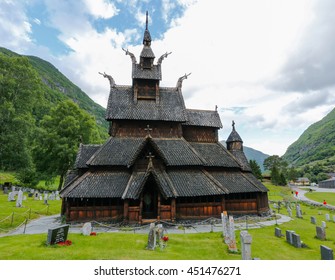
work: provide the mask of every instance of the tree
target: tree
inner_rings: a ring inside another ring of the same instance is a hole
[[[34,150],[34,156],[37,170],[45,175],[49,178],[58,175],[60,176],[60,181],[58,189],[62,187],[66,173],[74,163],[80,140],[84,143],[100,143],[101,141],[94,118],[84,111],[80,109],[78,105],[71,101],[64,101],[60,103],[50,111],[50,115],[45,116],[41,122],[41,128],[39,129],[38,138]]]
[[[257,179],[261,180],[262,178],[262,174],[261,169],[257,162],[254,160],[249,160],[249,164],[252,170],[252,172]]]
[[[263,165],[266,170],[270,170],[271,174],[271,180],[273,184],[278,185],[286,185],[286,179],[284,179],[288,176],[288,172],[287,169],[288,163],[282,158],[277,155],[273,155],[265,159]]]
[[[0,169],[7,170],[18,170],[32,165],[31,149],[30,148],[34,133],[35,121],[32,113],[36,106],[42,95],[41,90],[41,81],[37,73],[30,64],[27,58],[19,57],[10,57],[0,53]]]

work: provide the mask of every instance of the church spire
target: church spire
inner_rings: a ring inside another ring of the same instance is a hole
[[[233,119],[232,124],[232,131],[226,141],[227,145],[227,149],[230,150],[243,150],[243,142],[240,136],[237,132],[235,128],[235,123]]]
[[[144,32],[143,43],[144,46],[149,46],[150,48],[151,42],[151,37],[150,33],[148,29],[148,11],[146,11],[146,27]]]

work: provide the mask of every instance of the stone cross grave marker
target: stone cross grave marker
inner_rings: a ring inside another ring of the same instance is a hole
[[[333,254],[333,250],[330,248],[326,246],[322,245],[320,245],[321,256],[321,260],[332,260],[334,259]]]
[[[86,236],[89,236],[91,234],[92,230],[92,224],[89,222],[87,222],[83,225],[82,230],[82,234]]]
[[[251,260],[251,250],[252,236],[246,231],[242,231],[240,232],[241,248],[242,260]]]
[[[316,226],[316,238],[322,240],[326,240],[326,232],[325,228],[318,226]]]
[[[59,242],[65,242],[67,239],[69,227],[69,225],[64,225],[62,226],[50,229],[48,229],[47,244],[49,245],[53,245],[58,243]]]

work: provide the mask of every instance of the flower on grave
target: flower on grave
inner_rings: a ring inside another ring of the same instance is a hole
[[[167,236],[163,236],[161,239],[165,242],[167,242],[169,239],[169,237]]]
[[[96,232],[92,232],[91,231],[90,236],[96,236],[98,234]]]
[[[67,241],[58,242],[57,245],[62,246],[68,246],[72,245],[72,241],[70,240],[65,240]]]

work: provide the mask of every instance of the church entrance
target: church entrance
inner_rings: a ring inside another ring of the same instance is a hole
[[[158,214],[158,198],[159,194],[157,190],[157,187],[153,178],[150,178],[146,183],[143,189],[142,197],[143,201],[142,206],[142,219],[156,219]]]

